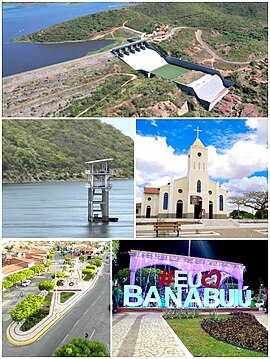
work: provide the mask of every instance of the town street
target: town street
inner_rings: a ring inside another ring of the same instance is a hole
[[[31,345],[16,347],[9,343],[5,334],[7,328],[12,321],[7,316],[7,305],[4,306],[4,313],[6,313],[3,318],[3,356],[22,357],[29,356],[33,357],[38,356],[45,357],[51,356],[59,346],[69,342],[75,337],[84,338],[86,332],[89,336],[89,340],[98,340],[102,342],[110,349],[110,312],[109,308],[110,298],[110,269],[109,260],[105,261],[105,254],[103,257],[104,262],[104,266],[100,275],[94,287],[78,302],[50,329],[39,339]],[[30,293],[37,292],[34,284],[39,282],[43,278],[39,277],[34,279],[30,286],[22,289],[26,295]],[[48,277],[52,274],[47,273]],[[51,270],[54,270],[53,265]]]

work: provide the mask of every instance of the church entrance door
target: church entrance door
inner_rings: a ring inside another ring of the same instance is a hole
[[[183,202],[182,200],[178,200],[176,206],[176,218],[182,218],[183,216]]]
[[[146,211],[146,218],[150,218],[151,212],[151,206],[147,206]]]
[[[194,219],[198,219],[201,218],[202,204],[202,199],[201,197],[198,203],[199,204],[194,204]]]
[[[211,201],[209,201],[209,219],[213,219],[213,202]]]

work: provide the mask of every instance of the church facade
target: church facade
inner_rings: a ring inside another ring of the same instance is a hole
[[[199,139],[198,132],[201,131],[197,129],[197,138],[190,148],[188,154],[188,169],[187,176],[176,179],[159,188],[145,187],[141,206],[138,206],[137,215],[139,217],[154,218],[152,217],[167,218],[223,219],[227,218],[227,192],[220,187],[219,183],[209,179],[208,168],[208,150]]]

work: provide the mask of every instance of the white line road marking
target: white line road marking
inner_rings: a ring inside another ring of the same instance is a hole
[[[95,334],[95,330],[94,330],[89,339],[91,340],[91,337],[92,339],[94,332]]]
[[[68,336],[68,334],[67,334],[61,343],[63,343],[66,339]]]
[[[75,327],[79,321],[79,318],[74,325],[73,327]]]

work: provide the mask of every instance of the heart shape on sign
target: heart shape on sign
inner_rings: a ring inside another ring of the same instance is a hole
[[[201,281],[202,285],[209,288],[214,288],[218,289],[221,281],[221,272],[216,269],[214,269],[209,272],[211,273],[205,274],[203,275]],[[215,284],[207,283],[206,279],[211,279],[213,275],[216,275],[217,277],[216,282]]]

